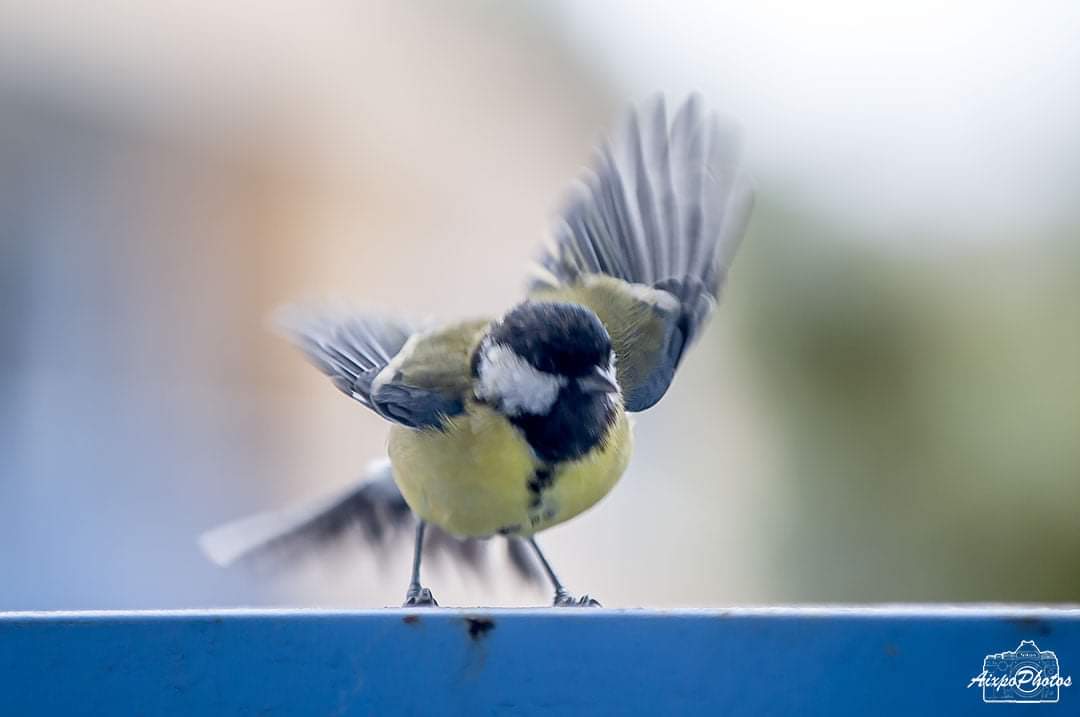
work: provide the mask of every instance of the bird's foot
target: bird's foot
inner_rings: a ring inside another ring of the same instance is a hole
[[[564,591],[559,591],[555,596],[553,603],[553,607],[602,607],[600,602],[586,594],[578,598]]]
[[[410,588],[407,593],[405,602],[403,603],[403,607],[438,607],[438,603],[433,596],[432,592],[427,588],[423,588],[418,586],[415,588]]]

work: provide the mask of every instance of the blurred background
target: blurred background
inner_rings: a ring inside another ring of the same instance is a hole
[[[400,602],[408,578],[407,546],[382,561],[351,544],[271,577],[218,570],[198,553],[196,535],[221,521],[340,489],[384,451],[385,424],[338,393],[267,328],[266,315],[289,300],[335,296],[412,315],[447,318],[500,312],[520,297],[524,270],[565,191],[622,105],[660,90],[676,101],[693,89],[742,126],[758,204],[719,313],[662,404],[636,420],[637,454],[619,489],[592,511],[542,537],[570,589],[595,594],[610,606],[701,606],[754,603],[914,601],[1078,601],[1080,590],[1080,204],[1080,5],[1072,2],[859,2],[622,3],[372,2],[262,3],[0,2],[0,609],[175,607],[250,605],[381,606]],[[427,580],[443,604],[544,604],[549,594],[500,578],[500,549],[485,579],[435,564]]]

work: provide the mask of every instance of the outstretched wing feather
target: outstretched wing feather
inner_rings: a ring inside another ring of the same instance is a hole
[[[635,412],[650,407],[664,394],[687,347],[695,340],[718,298],[729,265],[744,232],[752,203],[752,191],[739,163],[738,142],[716,116],[706,116],[696,95],[679,108],[670,124],[664,102],[659,98],[641,112],[631,112],[611,141],[599,150],[593,166],[567,205],[555,230],[554,243],[541,257],[530,291],[538,298],[579,301],[600,313],[614,290],[623,292],[625,300],[646,304],[652,311],[652,320],[666,325],[646,333],[665,335],[666,344],[656,351],[633,333],[608,325],[609,332],[620,336],[615,345],[620,366],[634,365],[634,370],[619,371],[627,408]],[[594,279],[605,276],[623,283],[621,289]],[[609,322],[622,320],[621,315],[607,311]],[[642,325],[639,311],[634,321]]]
[[[338,389],[389,420],[417,429],[441,428],[446,417],[459,414],[464,408],[463,396],[468,387],[467,355],[450,352],[434,353],[422,349],[418,352],[436,361],[435,374],[408,369],[422,363],[413,357],[428,340],[439,340],[455,330],[425,331],[407,322],[374,314],[337,312],[322,308],[294,308],[283,311],[277,322],[284,332],[318,369],[328,376]]]

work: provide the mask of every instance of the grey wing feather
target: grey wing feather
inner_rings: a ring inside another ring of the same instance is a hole
[[[752,188],[740,165],[739,147],[733,132],[714,115],[704,113],[699,97],[693,95],[679,108],[670,124],[663,98],[656,99],[642,111],[631,111],[609,143],[601,148],[589,172],[566,207],[555,230],[554,242],[543,254],[529,290],[536,292],[579,284],[589,274],[600,274],[667,292],[678,300],[679,310],[670,313],[671,328],[666,365],[656,366],[655,387],[642,393],[641,405],[627,407],[634,411],[650,406],[662,395],[686,348],[695,340],[717,300],[735,252],[746,229],[752,203]]]
[[[348,536],[358,537],[370,547],[378,549],[389,548],[391,543],[411,537],[416,520],[394,482],[389,461],[380,461],[370,467],[361,481],[334,495],[282,510],[267,512],[244,518],[213,529],[200,536],[199,543],[205,554],[215,563],[223,567],[237,565],[253,567],[282,566],[325,551],[329,545],[345,542]],[[458,538],[430,525],[425,543],[425,554],[430,556],[447,555],[476,571],[484,570],[486,554],[482,540]],[[511,559],[510,564],[518,577],[530,582],[540,582],[533,566]]]
[[[584,274],[603,274],[632,283],[656,286],[661,282],[685,282],[691,304],[696,304],[695,293],[703,292],[717,299],[726,272],[745,230],[752,204],[752,188],[740,164],[739,145],[731,129],[723,125],[717,116],[704,113],[698,96],[692,96],[680,108],[669,125],[664,99],[656,99],[643,111],[631,111],[611,140],[600,149],[592,167],[565,208],[555,231],[554,243],[538,260],[542,270],[533,280],[532,290],[576,282]]]
[[[376,387],[374,380],[421,328],[404,321],[372,314],[352,313],[322,309],[289,307],[279,313],[276,323],[286,335],[320,371],[327,375],[338,389],[389,420],[414,428],[442,427],[443,418],[461,413],[464,404],[458,396],[389,380]]]
[[[459,395],[445,395],[437,391],[393,382],[387,382],[380,386],[373,396],[373,402],[379,413],[401,424],[414,428],[439,428],[443,426],[446,417],[458,415],[464,411],[464,399]]]
[[[354,313],[322,307],[289,306],[279,311],[275,318],[275,324],[307,357],[321,371],[328,376],[339,390],[376,411],[371,398],[372,383],[380,371],[387,366],[417,329],[405,321],[369,314]]]

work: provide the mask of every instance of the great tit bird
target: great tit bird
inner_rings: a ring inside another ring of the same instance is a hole
[[[553,585],[555,606],[598,606],[588,595],[577,599],[565,590],[535,541],[536,533],[570,519],[594,505],[614,487],[630,461],[632,439],[627,413],[647,410],[665,394],[687,350],[700,333],[717,300],[749,216],[753,195],[740,165],[736,144],[716,116],[704,112],[698,97],[690,97],[669,120],[662,98],[628,113],[562,211],[552,241],[540,255],[525,300],[501,316],[423,328],[385,316],[294,311],[283,323],[286,333],[338,389],[390,422],[389,463],[372,468],[366,481],[318,505],[241,520],[205,534],[201,543],[211,558],[222,564],[253,555],[319,544],[357,523],[373,539],[415,517],[415,544],[405,606],[437,605],[432,593],[421,585],[420,567],[426,533],[468,557],[479,539],[506,536],[515,566],[527,571],[527,545]]]

